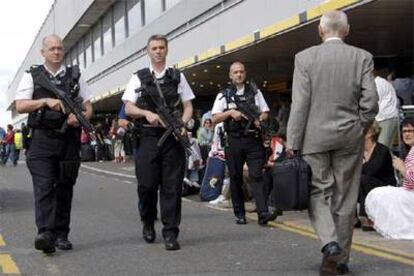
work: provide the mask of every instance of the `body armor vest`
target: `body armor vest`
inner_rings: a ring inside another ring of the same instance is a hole
[[[153,99],[154,98],[161,103],[163,100],[160,96],[155,83],[154,82],[154,77],[148,68],[144,68],[136,73],[141,82],[141,87],[136,91],[138,94],[137,102],[136,103],[139,108],[151,111],[151,112],[156,113],[156,105]],[[159,83],[164,98],[168,108],[172,110],[176,109],[181,107],[180,103],[181,101],[178,92],[177,92],[180,81],[180,71],[172,68],[167,68],[165,75],[161,79],[157,79]],[[144,124],[148,123],[145,118],[139,119],[139,123]]]
[[[224,121],[224,128],[227,133],[233,136],[242,136],[245,129],[248,123],[248,122],[245,118],[241,118],[241,120],[237,121],[233,120],[232,118],[228,118],[228,119]],[[238,90],[233,84],[222,91],[223,96],[226,100],[227,107],[224,111],[231,109],[237,109],[236,103],[235,105],[236,100],[234,96]],[[256,91],[253,91],[250,85],[245,85],[244,91],[243,95],[239,95],[238,98],[241,101],[246,101],[255,104],[255,97]],[[258,130],[254,127],[254,123],[249,127],[253,131]]]
[[[32,99],[35,100],[45,98],[57,98],[54,93],[40,86],[36,81],[36,74],[46,74],[51,82],[52,82],[60,89],[70,94],[71,98],[76,98],[79,93],[79,88],[78,84],[80,76],[79,66],[66,67],[65,71],[55,77],[48,72],[43,65],[38,66],[32,66],[29,71],[31,73],[33,81],[33,94]],[[67,118],[67,114],[52,110],[48,107],[44,107],[40,109],[30,113],[28,119],[28,126],[35,129],[60,129]]]

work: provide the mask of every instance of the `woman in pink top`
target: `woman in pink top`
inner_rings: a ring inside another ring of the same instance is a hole
[[[393,167],[402,174],[404,178],[402,187],[385,186],[373,189],[368,195],[365,202],[367,215],[373,221],[375,230],[385,237],[392,239],[403,239],[414,240],[414,146],[414,118],[406,118],[402,124],[402,135],[404,143],[411,148],[405,160],[405,162],[395,156],[393,159]]]

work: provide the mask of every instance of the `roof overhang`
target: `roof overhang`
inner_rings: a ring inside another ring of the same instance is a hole
[[[308,47],[321,43],[318,34],[318,27],[321,10],[319,7],[319,16],[314,16],[317,9],[315,8],[281,22],[277,22],[272,26],[266,27],[253,34],[210,50],[212,57],[204,59],[208,52],[189,58],[177,65],[184,70],[187,78],[197,95],[212,95],[228,83],[228,69],[230,64],[237,60],[244,62],[248,72],[248,78],[253,77],[263,90],[280,92],[287,91],[292,79],[295,54]],[[346,40],[347,43],[367,50],[377,57],[402,60],[412,64],[414,59],[413,48],[414,19],[413,12],[413,0],[383,0],[357,1],[348,1],[355,4],[343,7],[348,16],[350,24],[350,34]],[[261,38],[272,28],[276,30],[274,34]],[[236,49],[232,49],[232,45],[237,45]],[[347,2],[345,1],[330,1],[334,2]]]

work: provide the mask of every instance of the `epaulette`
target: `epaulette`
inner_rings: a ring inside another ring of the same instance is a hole
[[[168,68],[166,72],[166,76],[169,78],[177,85],[180,83],[181,73],[178,69],[174,68]]]
[[[72,66],[66,66],[66,69],[70,76],[72,81],[75,83],[78,83],[79,80],[81,75],[79,66],[78,65],[74,65]]]
[[[154,82],[154,78],[149,68],[143,68],[145,69],[138,70],[136,73],[141,82],[141,84],[148,85]]]
[[[254,94],[255,96],[258,92],[258,88],[256,84],[253,80],[250,80],[249,83],[250,87]]]
[[[40,69],[41,67],[41,65],[31,65],[29,69],[24,72],[29,73],[30,73]]]

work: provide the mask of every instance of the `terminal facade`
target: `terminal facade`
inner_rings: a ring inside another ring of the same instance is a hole
[[[65,49],[65,65],[80,65],[83,75],[94,94],[93,103],[96,117],[117,113],[121,105],[121,96],[132,73],[149,64],[145,48],[148,37],[154,33],[166,34],[169,40],[168,64],[183,70],[197,97],[194,105],[201,113],[210,109],[216,93],[228,84],[228,68],[233,61],[239,60],[246,64],[249,79],[254,79],[269,101],[269,107],[272,103],[282,101],[289,102],[294,58],[295,53],[320,42],[317,30],[319,17],[326,11],[334,9],[344,10],[348,14],[351,27],[348,43],[367,50],[389,68],[402,63],[413,68],[413,0],[296,0],[292,1],[276,0],[56,0],[7,91],[9,105],[8,109],[12,111],[13,124],[18,125],[26,120],[27,114],[18,114],[15,110],[13,98],[23,73],[33,64],[43,63],[40,53],[42,37],[53,33],[62,37]]]

